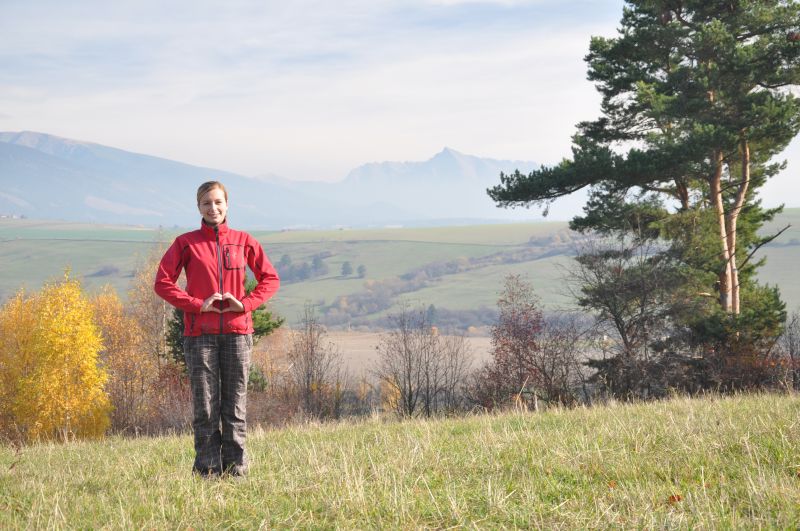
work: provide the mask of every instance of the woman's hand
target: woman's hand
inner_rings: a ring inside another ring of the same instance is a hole
[[[206,312],[216,313],[239,312],[245,312],[243,304],[230,293],[226,292],[225,294],[215,293],[205,300],[201,309],[201,313]],[[228,301],[228,304],[222,311],[213,304],[218,301]]]
[[[205,312],[218,313],[223,313],[213,304],[217,301],[223,300],[223,296],[219,293],[214,293],[209,297],[205,300],[200,310],[201,313]]]
[[[228,300],[228,306],[223,309],[221,313],[230,312],[244,312],[245,310],[243,304],[230,293],[226,292],[225,294],[221,296],[221,300]]]

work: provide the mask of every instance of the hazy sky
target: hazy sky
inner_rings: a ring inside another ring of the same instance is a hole
[[[361,163],[389,160],[426,160],[446,146],[477,156],[554,163],[568,154],[575,123],[597,117],[599,97],[587,79],[584,58],[591,35],[613,35],[621,14],[622,0],[473,0],[203,1],[77,1],[3,0],[0,4],[0,131],[34,130],[250,175],[275,174],[292,179],[338,180]],[[797,141],[786,153],[791,168],[767,187],[765,202],[798,205],[800,145]]]

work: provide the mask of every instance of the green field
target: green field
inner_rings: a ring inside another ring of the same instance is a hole
[[[213,529],[301,528],[305,529],[450,528],[592,529],[596,528],[797,529],[800,525],[800,397],[793,395],[758,395],[722,398],[678,399],[656,403],[479,416],[452,419],[394,421],[381,417],[349,423],[250,431],[251,473],[246,479],[201,479],[190,476],[193,454],[190,436],[128,439],[113,437],[101,441],[33,445],[16,450],[0,445],[0,529],[182,528]]]
[[[464,261],[541,246],[560,244],[558,255],[516,263],[489,265],[431,279],[421,289],[400,295],[397,299],[456,310],[494,306],[505,275],[512,273],[522,274],[532,282],[546,307],[561,308],[570,306],[567,287],[563,281],[563,269],[571,263],[567,253],[570,234],[564,222],[544,222],[489,225],[425,228],[348,229],[319,231],[257,231],[253,233],[262,243],[274,263],[287,253],[295,264],[310,260],[316,253],[327,253],[328,274],[302,282],[285,283],[271,304],[274,310],[294,322],[305,302],[330,304],[340,295],[350,296],[365,291],[365,283],[391,280],[425,265],[459,260]],[[182,230],[174,229],[159,231],[149,228],[1,219],[0,224],[0,301],[6,298],[23,286],[36,290],[47,279],[59,277],[68,266],[92,290],[109,283],[123,296],[128,289],[135,266],[157,241],[167,244]],[[790,309],[800,307],[800,283],[796,283],[794,271],[800,256],[800,209],[788,209],[766,228],[765,233],[792,225],[782,236],[757,254],[769,258],[760,273],[761,280],[779,286]],[[368,271],[364,279],[340,276],[341,264],[350,261],[354,268],[364,265]]]
[[[531,283],[535,291],[549,309],[568,309],[572,307],[566,286],[561,281],[563,274],[563,268],[569,265],[570,258],[563,255],[522,263],[491,266],[472,271],[445,276],[431,286],[399,297],[411,301],[447,301],[443,305],[450,309],[464,310],[482,306],[493,307],[496,303],[503,278],[510,274],[520,274]]]
[[[298,315],[306,301],[330,303],[337,297],[362,291],[366,282],[392,279],[426,264],[479,257],[524,247],[531,238],[540,238],[566,231],[566,223],[538,223],[416,229],[397,229],[254,232],[274,263],[287,253],[294,263],[309,261],[316,253],[327,252],[332,256],[325,259],[330,273],[303,282],[285,283],[272,303],[274,310],[292,320]],[[66,267],[81,278],[89,290],[111,283],[122,295],[126,292],[137,263],[157,241],[170,242],[179,231],[158,232],[152,229],[98,226],[22,220],[0,220],[0,245],[3,251],[0,260],[0,297],[5,298],[21,287],[38,288],[44,281],[60,276]],[[479,270],[458,276],[477,275],[467,279],[479,304],[493,305],[502,280],[502,272],[486,275]],[[438,283],[430,288],[430,296],[424,292],[425,303],[444,307],[469,308],[472,301],[462,293],[451,294]],[[354,268],[364,264],[368,271],[364,279],[353,276],[344,279],[340,273],[344,261],[350,261]],[[455,291],[461,291],[463,286],[460,278]],[[538,277],[534,263],[533,277]],[[547,274],[553,276],[548,263]],[[520,269],[518,263],[511,269]],[[453,284],[447,280],[442,285]]]
[[[261,240],[277,243],[314,243],[338,241],[404,241],[438,243],[443,242],[482,245],[518,245],[526,242],[532,237],[546,236],[566,228],[566,222],[541,222],[537,223],[495,224],[484,225],[425,228],[346,229],[322,231],[306,231],[252,232]]]
[[[73,240],[77,241],[92,240],[101,240],[131,242],[150,242],[158,231],[151,228],[141,227],[105,225],[99,224],[95,225],[89,224],[49,221],[43,221],[12,219],[0,219],[0,241],[4,241],[17,239],[24,240]],[[163,234],[173,234],[179,232],[174,230]]]

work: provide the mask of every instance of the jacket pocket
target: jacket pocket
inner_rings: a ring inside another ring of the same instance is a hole
[[[249,312],[229,312],[224,314],[225,323],[224,324],[224,333],[242,333],[249,328]]]
[[[223,257],[223,263],[226,270],[244,270],[246,265],[245,255],[244,257],[245,246],[236,244],[224,244],[222,249]]]

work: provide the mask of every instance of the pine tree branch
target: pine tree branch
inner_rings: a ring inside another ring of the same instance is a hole
[[[681,199],[676,188],[669,188],[652,186],[644,185],[638,185],[641,189],[654,192],[662,193]]]
[[[769,26],[765,27],[757,31],[754,31],[742,34],[736,37],[737,42],[742,42],[752,38],[764,35],[767,35],[779,30],[788,30],[790,26],[783,24],[777,24],[771,27]]]
[[[757,85],[763,88],[770,90],[772,90],[785,87],[791,85],[790,83],[781,83],[771,84],[760,82],[758,82]]]
[[[681,8],[679,7],[673,11],[677,20],[686,27],[695,30],[699,29],[698,25],[684,18],[681,12]]]
[[[752,257],[760,248],[774,240],[791,227],[791,223],[778,232],[777,233],[762,241],[751,251],[743,261],[739,267],[742,270]]]

